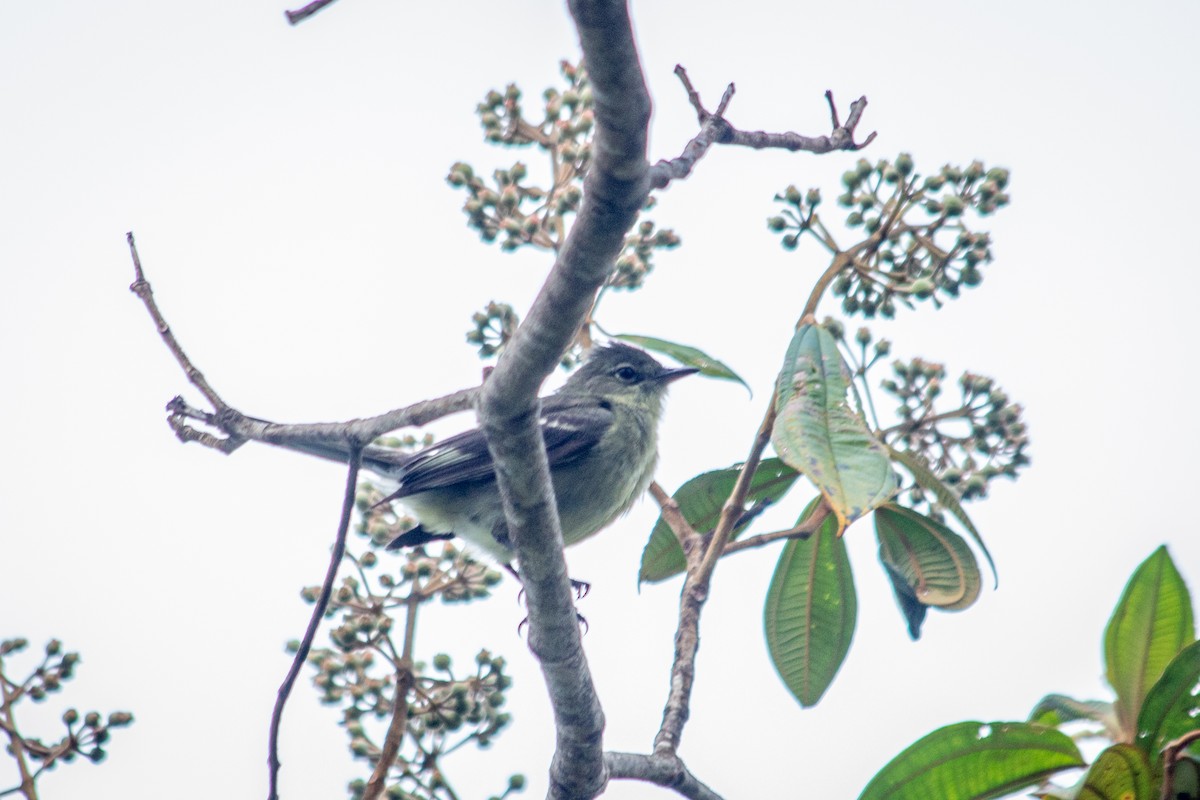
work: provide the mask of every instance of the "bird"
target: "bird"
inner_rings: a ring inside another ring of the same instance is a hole
[[[700,371],[692,367],[666,368],[643,350],[618,342],[593,347],[588,357],[559,390],[541,399],[538,423],[543,437],[556,498],[564,546],[573,545],[599,532],[628,510],[651,483],[658,458],[657,431],[668,386],[676,380]],[[416,526],[392,540],[387,547],[393,550],[458,536],[511,570],[514,548],[505,519],[494,470],[484,433],[477,428],[449,437],[415,453],[396,457],[385,472],[396,488],[377,505],[399,502],[419,520]]]

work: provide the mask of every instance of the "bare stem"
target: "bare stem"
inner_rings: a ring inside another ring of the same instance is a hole
[[[17,699],[15,693],[11,691],[9,682],[4,675],[2,658],[0,658],[0,722],[10,741],[9,750],[17,764],[20,780],[20,785],[0,794],[6,794],[20,791],[27,800],[37,800],[36,786],[28,765],[23,737],[19,733],[14,719],[13,708]]]
[[[675,652],[671,672],[669,693],[660,728],[654,740],[654,756],[673,757],[677,752],[683,729],[690,714],[690,697],[695,675],[695,662],[699,644],[699,619],[708,595],[711,577],[717,561],[723,554],[737,520],[741,517],[749,486],[770,436],[775,418],[775,399],[773,394],[768,408],[745,463],[732,491],[722,510],[719,520],[706,549],[693,548],[688,555],[688,570],[681,593],[679,617],[675,640]]]
[[[268,755],[269,777],[269,800],[278,800],[278,776],[280,765],[278,754],[278,739],[282,713],[300,670],[307,659],[318,627],[327,609],[335,579],[345,552],[346,539],[354,506],[358,475],[361,459],[361,447],[353,444],[350,455],[350,461],[342,510],[333,550],[319,597],[312,612],[306,631],[283,683],[277,693],[277,699],[272,713],[269,731]]]
[[[1163,751],[1164,777],[1160,796],[1161,800],[1175,800],[1174,784],[1178,761],[1185,753],[1188,746],[1195,742],[1200,740],[1200,728],[1188,732],[1167,744]]]
[[[792,528],[758,535],[729,543],[724,550],[724,556],[750,549],[764,546],[773,542],[785,539],[806,539],[818,530],[830,512],[828,504],[823,499],[810,517]]]
[[[400,659],[396,666],[396,684],[393,696],[393,712],[378,761],[363,793],[363,800],[378,800],[386,789],[388,771],[395,762],[406,731],[408,710],[408,696],[415,681],[412,660],[418,607],[422,599],[422,595],[413,590],[406,600],[407,609],[403,649]]]

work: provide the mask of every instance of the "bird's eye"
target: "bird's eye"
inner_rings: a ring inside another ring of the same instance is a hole
[[[618,368],[613,374],[620,380],[627,383],[631,383],[637,380],[638,374],[634,368],[626,365]]]

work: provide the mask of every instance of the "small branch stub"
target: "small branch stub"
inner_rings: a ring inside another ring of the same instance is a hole
[[[685,89],[689,102],[696,112],[700,130],[686,146],[679,157],[659,161],[650,169],[651,187],[659,189],[664,188],[672,181],[687,177],[712,144],[731,144],[760,149],[771,148],[810,152],[816,154],[838,150],[857,151],[869,145],[877,136],[874,131],[861,142],[855,142],[855,133],[867,105],[867,98],[863,96],[854,101],[844,124],[840,120],[831,90],[824,92],[831,111],[832,130],[828,135],[812,137],[793,132],[740,131],[725,119],[725,114],[735,92],[734,83],[728,85],[715,111],[711,112],[707,110],[684,68],[677,64],[675,71]]]

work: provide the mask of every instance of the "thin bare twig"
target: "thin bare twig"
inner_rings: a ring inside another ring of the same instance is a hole
[[[686,71],[680,64],[674,70],[686,90],[689,102],[696,112],[700,130],[677,158],[660,160],[650,169],[651,188],[663,189],[672,181],[687,177],[712,145],[716,143],[745,146],[758,149],[771,148],[810,152],[816,154],[838,150],[857,151],[869,145],[877,135],[873,132],[861,143],[855,142],[855,132],[867,105],[865,95],[852,102],[850,114],[843,125],[840,121],[831,90],[824,93],[831,109],[832,131],[826,136],[811,137],[792,132],[778,133],[739,130],[725,119],[725,114],[735,91],[734,83],[728,85],[715,112],[709,112],[704,106]]]
[[[350,461],[340,519],[332,553],[320,594],[312,612],[306,631],[283,683],[279,688],[270,723],[268,748],[269,782],[269,800],[278,800],[278,776],[280,765],[278,754],[278,739],[282,713],[300,670],[307,659],[320,622],[327,609],[335,579],[345,552],[346,539],[355,502],[356,489],[362,450],[357,446],[353,446],[350,453]]]
[[[160,336],[183,370],[187,378],[205,397],[218,413],[229,407],[208,383],[201,372],[196,368],[184,352],[154,301],[152,289],[145,277],[135,243],[132,231],[125,234],[135,268],[135,280],[129,288],[142,300],[155,323]]]
[[[396,682],[393,698],[393,712],[375,768],[365,787],[362,800],[379,800],[386,788],[387,776],[396,759],[406,731],[408,714],[408,695],[415,682],[412,657],[415,638],[417,611],[423,596],[413,590],[405,601],[407,608],[404,640],[401,657],[396,665]]]
[[[684,517],[677,502],[654,480],[649,486],[649,491],[659,506],[662,518],[675,535],[686,556],[691,551],[695,549],[702,541],[702,537],[687,521]]]
[[[298,10],[290,11],[285,11],[285,15],[289,23],[293,26],[313,15],[327,6],[332,4],[336,0],[314,0]]]
[[[14,720],[13,707],[18,697],[10,688],[10,684],[3,672],[3,663],[0,659],[0,721],[10,741],[9,750],[17,763],[20,780],[19,785],[10,790],[5,790],[2,794],[21,792],[27,800],[37,800],[36,788],[33,774],[29,771],[24,740],[18,731]]]
[[[1172,800],[1176,797],[1174,789],[1175,776],[1179,759],[1185,755],[1186,748],[1194,742],[1200,741],[1200,728],[1188,732],[1167,744],[1163,751],[1164,777],[1160,796],[1161,800]]]
[[[775,420],[775,399],[773,393],[766,413],[730,496],[724,505],[717,525],[702,556],[689,556],[688,572],[681,592],[679,618],[675,639],[675,651],[671,670],[670,689],[661,724],[654,741],[654,756],[670,756],[676,754],[685,724],[690,714],[690,696],[694,680],[696,655],[699,647],[699,621],[702,608],[707,598],[713,571],[717,561],[724,553],[736,522],[742,513],[749,486],[770,436]]]
[[[141,300],[155,324],[160,336],[189,380],[204,395],[214,410],[210,412],[192,407],[181,397],[175,397],[167,405],[168,423],[180,441],[196,443],[229,454],[248,441],[258,441],[346,463],[350,453],[350,441],[366,442],[401,427],[422,425],[450,414],[471,409],[478,394],[478,388],[465,389],[446,396],[395,409],[376,416],[339,422],[292,424],[281,424],[246,415],[228,405],[211,386],[183,350],[158,306],[144,273],[132,234],[126,234],[134,266],[135,280],[130,288]],[[389,466],[386,453],[367,446],[363,455],[363,466],[386,475]],[[188,421],[199,422],[214,429],[222,435],[192,427]]]
[[[758,535],[741,540],[731,542],[725,547],[724,556],[750,549],[764,546],[773,542],[785,539],[806,539],[818,530],[831,511],[828,505],[823,499],[810,517],[792,528]]]

